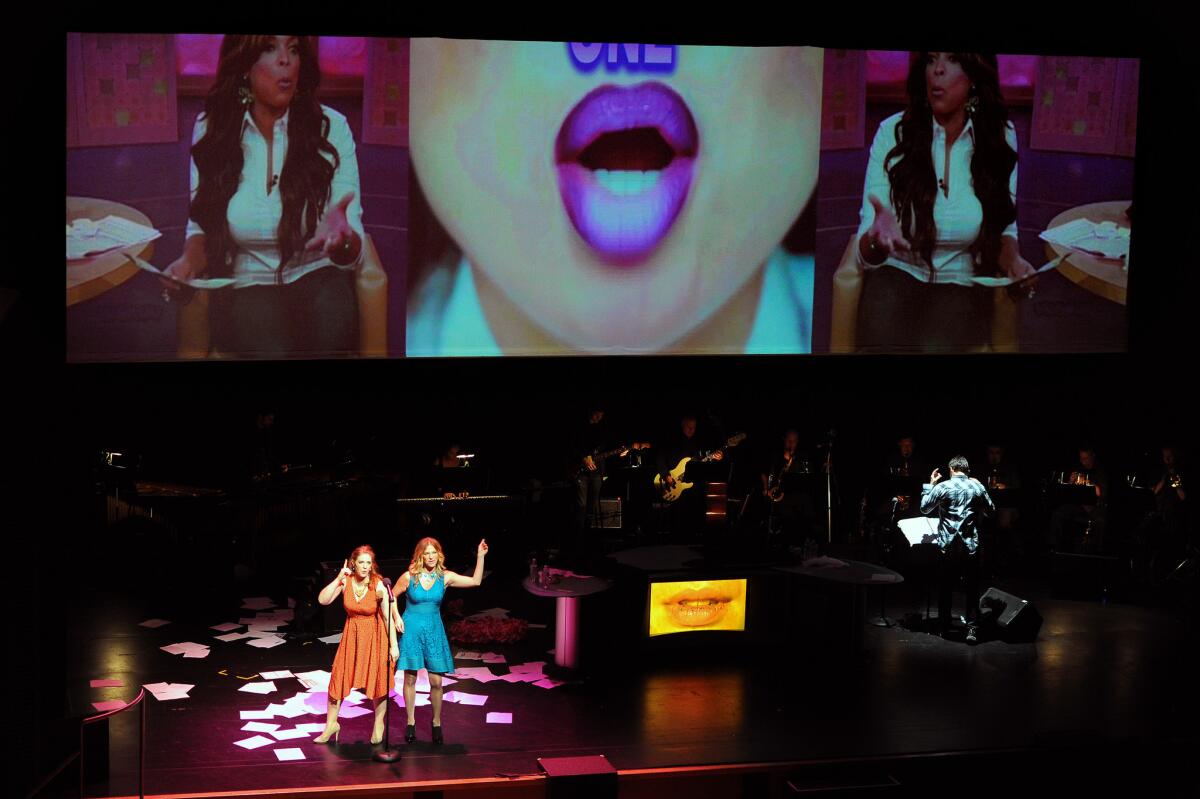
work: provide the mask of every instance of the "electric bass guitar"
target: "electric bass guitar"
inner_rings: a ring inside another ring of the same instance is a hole
[[[669,473],[674,482],[673,486],[660,476],[656,474],[653,481],[656,488],[661,491],[663,500],[669,503],[676,502],[684,492],[693,487],[695,483],[688,483],[683,481],[684,474],[689,464],[694,461],[701,463],[711,462],[717,458],[719,453],[723,454],[727,449],[735,447],[746,438],[746,433],[738,433],[727,440],[723,446],[699,458],[683,457]]]
[[[610,457],[619,455],[623,457],[631,451],[643,450],[650,448],[650,444],[646,442],[635,442],[628,445],[623,444],[608,450],[600,451],[596,451],[589,454],[594,464],[598,466]],[[573,470],[573,474],[578,474],[585,473],[589,471],[584,463],[580,462]]]

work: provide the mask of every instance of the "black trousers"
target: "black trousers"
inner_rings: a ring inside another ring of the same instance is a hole
[[[226,291],[214,313],[216,346],[223,352],[247,358],[328,357],[347,357],[358,352],[358,312],[354,271],[325,266],[288,285],[253,286]]]
[[[980,584],[979,549],[973,554],[969,553],[959,538],[941,554],[939,566],[938,615],[937,624],[942,631],[947,630],[950,625],[953,603],[953,594],[957,586],[961,583],[965,594],[965,617],[969,625],[977,623],[980,594]]]
[[[571,553],[577,555],[586,553],[589,547],[588,522],[589,517],[599,520],[600,512],[600,492],[603,485],[604,474],[598,469],[594,471],[581,471],[575,478],[576,493],[574,531],[574,540],[567,546]]]
[[[990,339],[992,295],[989,290],[949,284],[928,284],[895,267],[884,266],[866,271],[858,309],[856,338],[859,350],[869,352],[959,352],[984,346]]]

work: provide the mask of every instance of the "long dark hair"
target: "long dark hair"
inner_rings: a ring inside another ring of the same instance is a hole
[[[200,176],[196,194],[191,203],[190,216],[204,229],[207,270],[217,277],[230,275],[235,248],[227,220],[228,204],[237,190],[244,164],[241,139],[245,107],[241,101],[240,90],[248,85],[244,77],[275,38],[270,36],[227,35],[222,40],[216,78],[205,100],[206,133],[191,149]],[[314,37],[298,36],[300,75],[288,117],[288,147],[278,186],[282,203],[282,214],[277,233],[281,260],[277,278],[281,280],[283,267],[301,253],[329,199],[332,178],[339,163],[338,153],[328,139],[330,124],[316,97],[321,75]]]
[[[970,250],[983,275],[997,272],[1002,232],[1016,219],[1016,209],[1009,191],[1009,181],[1018,156],[1006,139],[1008,114],[1001,95],[997,60],[994,54],[954,53],[974,87],[971,93],[977,104],[971,115],[974,132],[974,150],[970,166],[975,194],[981,203],[983,216],[980,232]],[[912,243],[914,251],[930,264],[937,235],[933,212],[938,187],[932,156],[932,111],[927,101],[925,68],[928,52],[913,53],[907,80],[908,105],[896,129],[896,145],[888,152],[885,162],[891,186],[891,201],[902,230]]]

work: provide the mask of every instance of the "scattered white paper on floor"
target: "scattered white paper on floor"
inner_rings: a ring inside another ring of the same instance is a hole
[[[330,672],[322,670],[315,670],[310,672],[298,673],[294,675],[308,690],[324,692],[328,690],[328,683],[331,675]]]
[[[549,689],[557,687],[564,684],[565,682],[548,678],[544,678],[534,682],[531,684],[542,688]]]
[[[240,720],[249,720],[268,719],[273,718],[274,714],[268,710],[242,710],[240,713]]]
[[[206,647],[202,649],[194,649],[183,652],[182,657],[191,659],[198,658],[206,658],[210,653],[210,649]]]
[[[486,718],[486,723],[493,724],[512,724],[512,713],[502,712],[488,712]]]
[[[272,636],[270,637],[258,637],[248,641],[248,645],[258,648],[268,649],[285,643],[285,639],[278,636]]]
[[[479,706],[485,704],[488,698],[486,695],[476,694],[454,691],[449,691],[444,694],[443,699],[448,702],[465,705],[472,705]]]
[[[259,735],[257,735],[249,738],[234,742],[235,745],[251,750],[275,743],[275,739]]]
[[[229,632],[243,626],[241,624],[230,622],[220,624],[211,626],[209,629],[215,630],[219,632]]]
[[[280,748],[273,750],[279,761],[287,761],[302,760],[306,759],[303,751],[299,748]]]
[[[280,727],[280,724],[274,723],[267,723],[259,721],[250,721],[240,728],[245,731],[261,733],[272,733]]]
[[[304,723],[296,725],[295,730],[303,730],[308,733],[319,733],[324,732],[325,724],[321,722],[312,722],[308,723]]]
[[[510,672],[521,673],[537,672],[538,673],[542,672],[546,663],[545,661],[533,661],[524,663],[511,665]]]
[[[97,711],[104,712],[115,710],[125,707],[127,703],[122,700],[106,700],[108,701],[94,702],[92,704]]]
[[[341,632],[331,635],[317,638],[322,642],[328,644],[337,644],[341,641],[342,634]]]
[[[160,647],[161,650],[174,655],[183,655],[192,652],[202,652],[207,653],[209,649],[208,645],[193,643],[195,642],[181,642]]]
[[[92,679],[89,684],[91,688],[119,687],[123,687],[123,683],[121,680],[113,679]]]
[[[266,671],[260,673],[260,677],[266,680],[284,679],[295,676],[288,670],[280,670],[276,671]]]
[[[300,738],[307,738],[311,736],[311,733],[298,728],[283,730],[277,730],[270,733],[278,740],[292,740]]]
[[[372,709],[359,705],[353,705],[343,702],[339,708],[338,718],[352,719],[364,715],[373,713]]]
[[[457,678],[464,679],[472,679],[484,683],[499,679],[499,676],[494,673],[487,667],[467,667],[465,668],[457,668],[454,673]]]
[[[227,633],[222,635],[214,636],[215,639],[224,642],[230,642],[246,638],[251,637],[249,633],[243,632],[233,632],[231,633]]]
[[[170,621],[156,618],[152,618],[139,623],[139,626],[147,627],[153,629],[172,623]]]
[[[252,597],[248,598],[243,598],[243,603],[240,609],[263,610],[276,607],[276,603],[268,597]]]
[[[267,694],[275,692],[277,689],[273,681],[267,681],[265,682],[255,682],[247,683],[239,688],[237,691],[258,694]]]
[[[505,656],[500,654],[493,655],[483,655],[482,661],[486,664],[503,664],[507,662]]]
[[[454,657],[455,659],[474,660],[482,660],[482,653],[470,651],[461,652],[455,653]]]

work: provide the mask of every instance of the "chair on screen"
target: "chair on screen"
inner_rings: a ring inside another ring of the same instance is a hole
[[[863,280],[863,269],[856,256],[857,237],[852,237],[846,248],[842,259],[833,277],[833,291],[830,351],[836,353],[855,352],[858,309]],[[992,352],[1017,352],[1019,347],[1017,305],[1004,288],[997,288],[992,290],[994,303],[990,344],[983,349]]]
[[[363,242],[364,251],[362,262],[356,274],[356,290],[359,319],[359,355],[366,357],[387,357],[387,287],[388,279],[370,235],[365,235]],[[177,353],[181,359],[218,358],[222,355],[213,349],[211,336],[208,292],[196,291],[190,303],[180,306],[177,318]]]

